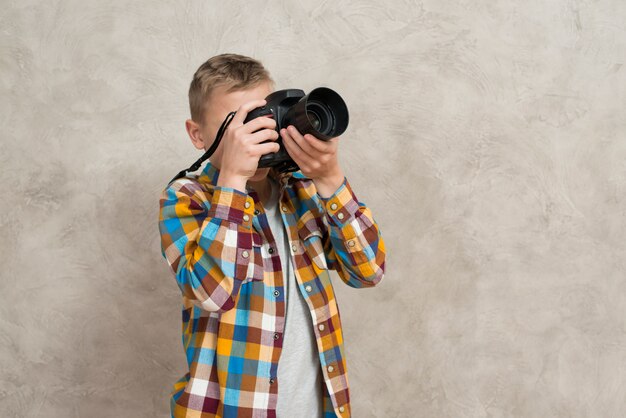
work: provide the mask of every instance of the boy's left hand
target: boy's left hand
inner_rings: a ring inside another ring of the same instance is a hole
[[[288,125],[287,129],[283,128],[280,130],[280,134],[283,139],[283,143],[289,155],[298,165],[302,173],[313,180],[318,194],[322,197],[327,198],[334,194],[342,184],[344,179],[344,175],[339,165],[337,155],[339,137],[334,137],[327,141],[321,140],[310,134],[301,135],[299,131],[292,125]]]
[[[324,180],[340,178],[343,182],[343,174],[339,166],[337,155],[339,137],[334,137],[327,141],[321,140],[310,134],[302,135],[293,125],[289,125],[286,130],[284,127],[280,130],[280,134],[283,139],[283,143],[288,153],[297,164],[304,175],[314,180],[320,179]]]

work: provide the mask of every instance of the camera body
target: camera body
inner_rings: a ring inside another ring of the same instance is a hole
[[[296,162],[289,156],[280,136],[280,130],[291,125],[295,126],[302,135],[310,134],[321,140],[327,140],[340,135],[346,130],[349,119],[347,107],[342,98],[334,91],[325,87],[318,87],[306,95],[302,89],[287,89],[275,91],[266,97],[266,105],[256,108],[249,112],[243,123],[259,117],[273,117],[276,122],[276,130],[279,134],[277,141],[280,147],[279,151],[262,155],[259,160],[258,167],[274,167],[280,172],[296,171],[300,169]]]

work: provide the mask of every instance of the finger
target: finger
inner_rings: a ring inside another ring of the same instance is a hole
[[[302,150],[294,140],[287,130],[284,127],[281,131],[281,137],[282,135],[284,145],[287,150],[289,155],[293,158],[300,166],[302,161],[304,152]]]
[[[255,149],[259,150],[260,155],[264,155],[270,153],[277,152],[280,150],[280,146],[277,142],[273,142],[271,143],[267,143],[261,144],[257,147]]]
[[[259,131],[249,135],[250,141],[250,142],[255,143],[260,143],[266,140],[270,140],[274,141],[279,137],[278,132],[272,129],[263,129]]]
[[[264,116],[265,117],[258,117],[251,120],[244,124],[242,128],[247,133],[251,133],[255,131],[260,129],[267,128],[274,129],[276,126],[276,122],[273,118]]]
[[[266,99],[258,99],[260,100],[255,100],[247,102],[241,105],[237,111],[231,122],[232,126],[238,126],[242,125],[248,113],[252,110],[258,107],[262,106],[266,104]]]
[[[290,136],[303,152],[305,154],[311,159],[315,159],[316,154],[316,150],[311,147],[311,146],[303,137],[293,125],[289,125],[287,129]]]
[[[326,153],[330,152],[330,147],[325,142],[325,141],[319,139],[310,134],[306,134],[305,133],[304,138],[311,147],[322,153]]]

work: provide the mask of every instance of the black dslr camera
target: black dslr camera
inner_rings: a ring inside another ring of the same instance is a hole
[[[280,134],[280,130],[291,125],[295,126],[302,135],[309,134],[325,141],[340,135],[346,130],[349,118],[346,104],[336,92],[326,87],[319,87],[314,89],[306,96],[302,90],[296,89],[288,89],[275,91],[266,97],[266,105],[252,110],[248,114],[243,123],[258,117],[273,117],[276,121],[276,130],[279,134],[277,141],[280,147],[279,151],[262,155],[259,160],[258,167],[274,167],[279,173],[296,171],[300,169],[296,162],[290,157],[283,144]],[[219,129],[212,145],[202,156],[187,169],[180,171],[170,182],[185,176],[187,172],[198,170],[204,160],[209,158],[217,148],[228,126],[236,112],[232,111],[228,114]]]
[[[256,108],[249,112],[244,122],[245,123],[258,117],[273,117],[276,122],[276,130],[279,134],[277,141],[280,147],[279,151],[262,155],[259,160],[258,167],[275,167],[278,172],[285,172],[296,171],[300,169],[295,161],[289,156],[280,136],[280,130],[292,124],[302,135],[309,134],[325,141],[342,134],[347,128],[349,117],[347,107],[342,98],[334,91],[325,87],[317,87],[306,96],[302,90],[296,89],[288,89],[275,91],[266,97],[266,105]],[[272,141],[268,140],[263,143]]]

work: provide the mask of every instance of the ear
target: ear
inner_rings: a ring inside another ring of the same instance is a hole
[[[194,146],[199,150],[203,150],[205,145],[203,136],[202,131],[200,125],[191,119],[187,119],[185,122],[186,129],[189,136]]]

